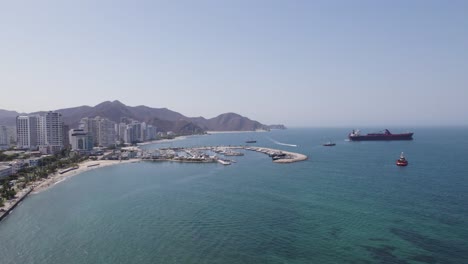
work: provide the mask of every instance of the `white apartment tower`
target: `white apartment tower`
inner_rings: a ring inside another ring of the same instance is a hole
[[[62,115],[57,112],[48,112],[45,116],[46,138],[46,142],[49,148],[51,153],[55,153],[63,149],[63,128]]]
[[[98,122],[99,126],[99,131],[98,138],[100,147],[101,146],[108,147],[114,145],[116,141],[115,124],[115,122],[105,118],[101,118]]]
[[[37,148],[38,144],[38,116],[18,116],[16,119],[17,141],[17,147],[25,149],[33,149]]]
[[[62,133],[63,128],[62,117],[60,113],[54,112],[49,112],[42,116],[37,115],[29,116],[18,116],[16,119],[17,141],[17,147],[25,149],[35,149],[39,147],[42,149],[46,149],[48,153],[55,153],[59,151],[63,148],[63,137]]]

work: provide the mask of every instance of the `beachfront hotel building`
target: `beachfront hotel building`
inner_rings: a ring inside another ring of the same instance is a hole
[[[69,142],[71,146],[71,151],[76,151],[80,153],[88,153],[92,151],[94,146],[93,142],[93,138],[91,134],[87,132],[83,129],[72,129],[70,130],[69,131]]]

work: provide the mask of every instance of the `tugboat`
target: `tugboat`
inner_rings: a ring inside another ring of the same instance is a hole
[[[399,166],[406,166],[408,165],[408,161],[406,159],[403,154],[403,152],[402,152],[399,159],[396,161],[396,165]]]

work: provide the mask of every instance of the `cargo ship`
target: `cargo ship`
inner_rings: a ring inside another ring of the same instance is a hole
[[[370,133],[366,135],[361,135],[359,131],[360,130],[353,130],[348,136],[349,140],[354,141],[375,141],[379,140],[383,141],[398,140],[412,140],[413,138],[413,134],[415,134],[411,132],[409,133],[396,134],[392,134],[388,129],[386,129],[382,132],[376,133]]]

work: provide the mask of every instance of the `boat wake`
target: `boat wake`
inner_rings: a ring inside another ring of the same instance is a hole
[[[294,144],[290,144],[279,142],[269,137],[267,138],[272,141],[274,143],[278,145],[289,146],[293,147],[297,147],[298,146]]]

